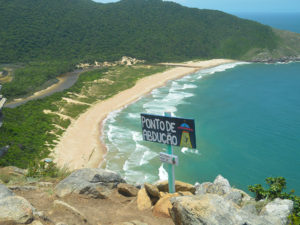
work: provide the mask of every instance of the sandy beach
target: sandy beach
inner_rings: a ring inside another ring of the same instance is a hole
[[[105,144],[101,142],[102,123],[109,113],[119,109],[135,101],[142,96],[145,95],[154,89],[163,86],[168,80],[174,80],[195,72],[199,70],[224,64],[234,62],[233,60],[221,59],[214,59],[212,60],[182,63],[163,63],[174,67],[164,72],[152,75],[139,80],[134,87],[121,92],[114,96],[104,101],[98,102],[92,106],[68,127],[53,152],[54,161],[56,162],[59,167],[65,167],[71,170],[82,168],[91,168],[98,167],[103,160],[106,152]]]

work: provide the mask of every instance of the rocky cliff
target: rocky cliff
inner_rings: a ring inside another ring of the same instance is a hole
[[[6,184],[0,184],[0,224],[20,224],[45,225],[52,224],[56,225],[75,224],[89,224],[102,225],[106,224],[125,225],[154,225],[158,224],[195,225],[232,225],[284,225],[289,223],[288,217],[293,209],[293,202],[289,200],[276,199],[272,201],[256,201],[246,193],[241,190],[232,188],[227,180],[220,175],[212,182],[198,183],[194,185],[176,181],[176,193],[168,194],[168,185],[167,181],[154,184],[146,184],[135,186],[126,183],[120,175],[114,172],[101,169],[83,169],[75,171],[71,175],[60,181],[56,180],[41,181],[33,178],[25,178],[26,171],[14,167],[0,168],[0,177]],[[8,177],[13,177],[13,179],[3,179]]]

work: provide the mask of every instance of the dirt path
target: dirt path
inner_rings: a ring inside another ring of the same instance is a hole
[[[172,225],[174,224],[172,220],[168,218],[154,217],[151,210],[140,211],[137,209],[136,198],[134,197],[125,197],[119,194],[116,189],[113,192],[109,199],[95,199],[86,197],[79,195],[73,195],[63,198],[59,198],[54,195],[52,187],[45,187],[35,190],[13,191],[18,195],[23,197],[29,201],[38,211],[42,211],[45,217],[50,220],[40,220],[43,225],[54,225],[60,222],[70,225],[88,225],[86,224],[94,225],[112,225],[117,224],[119,225],[125,222],[137,221],[141,222],[140,224],[144,223],[148,225]],[[79,216],[67,210],[53,206],[55,200],[63,201],[75,208],[86,218],[87,222],[86,222]]]

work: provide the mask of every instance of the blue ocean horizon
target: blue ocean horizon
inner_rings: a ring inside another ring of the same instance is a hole
[[[104,126],[104,140],[108,149],[104,165],[108,169],[120,172],[128,182],[135,183],[152,182],[162,179],[166,179],[167,174],[158,157],[160,151],[165,151],[166,146],[159,144],[142,141],[140,114],[147,113],[163,115],[164,111],[171,111],[174,116],[195,119],[197,142],[197,149],[191,149],[174,147],[174,152],[179,158],[179,166],[175,168],[176,179],[191,183],[211,181],[220,173],[229,180],[231,185],[246,191],[248,186],[259,183],[263,184],[266,177],[282,176],[286,178],[288,186],[287,191],[295,188],[296,194],[300,192],[300,72],[300,63],[275,64],[249,63],[242,62],[222,65],[217,67],[203,70],[175,81],[171,81],[164,87],[153,90],[149,95],[143,97],[134,103],[123,109],[112,113],[108,117]],[[296,32],[300,25],[300,14],[298,14],[298,26],[290,25],[295,22],[294,17],[286,25],[286,29]],[[282,21],[285,20],[275,15],[271,22],[276,23],[275,19]],[[269,14],[263,17],[265,22],[270,18]]]

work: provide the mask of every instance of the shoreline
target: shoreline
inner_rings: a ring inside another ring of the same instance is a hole
[[[81,168],[94,168],[99,166],[104,160],[106,152],[106,147],[102,137],[103,131],[103,123],[108,115],[110,113],[119,109],[121,109],[137,100],[141,97],[149,93],[154,89],[165,85],[168,81],[178,79],[189,74],[195,73],[200,70],[218,66],[224,64],[236,62],[235,60],[221,59],[212,59],[214,60],[180,63],[165,63],[162,65],[169,65],[174,67],[163,72],[151,75],[138,80],[134,86],[115,95],[108,99],[96,103],[92,106],[84,113],[79,116],[67,129],[54,149],[52,155],[58,166],[62,168],[65,167],[72,171]]]

